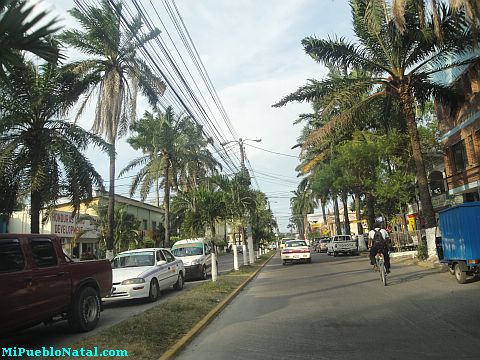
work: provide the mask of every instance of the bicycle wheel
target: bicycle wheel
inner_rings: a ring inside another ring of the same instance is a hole
[[[385,287],[387,285],[386,272],[386,270],[384,264],[382,264],[380,268],[380,274],[381,280]]]

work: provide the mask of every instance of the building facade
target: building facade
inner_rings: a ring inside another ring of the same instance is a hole
[[[475,201],[480,201],[480,83],[480,63],[475,63],[466,68],[461,74],[454,79],[454,85],[458,91],[465,94],[465,100],[449,106],[437,105],[437,113],[440,130],[443,134],[441,138],[444,149],[445,177],[447,190],[447,196],[451,205],[457,203]]]
[[[42,219],[46,217],[47,221],[41,223],[40,234],[56,234],[61,240],[65,252],[75,258],[91,258],[98,257],[99,253],[98,245],[100,237],[95,224],[95,220],[98,216],[96,210],[101,201],[108,201],[104,194],[95,197],[88,204],[82,203],[77,215],[72,217],[73,208],[71,204],[67,202],[58,204],[55,209],[47,213],[45,209],[40,215]],[[133,215],[140,223],[139,233],[155,240],[160,231],[159,227],[162,223],[164,218],[164,210],[155,206],[119,195],[115,195],[116,204],[123,206],[127,213]],[[10,233],[30,233],[30,214],[28,210],[14,212],[10,218],[8,229]]]

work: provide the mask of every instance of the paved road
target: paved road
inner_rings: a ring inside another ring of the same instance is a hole
[[[162,291],[162,295],[158,301],[154,303],[146,303],[143,299],[133,300],[121,300],[114,302],[105,303],[105,309],[101,314],[100,321],[96,329],[88,333],[74,333],[68,326],[67,321],[62,321],[46,327],[42,324],[5,339],[0,339],[0,347],[10,347],[39,348],[43,346],[50,346],[61,347],[81,340],[105,328],[107,328],[132,316],[145,311],[153,306],[157,306],[163,302],[181,293],[182,292],[171,290]],[[226,254],[218,257],[218,266],[220,275],[233,269],[233,254]],[[189,281],[185,283],[185,290],[200,284],[204,281]],[[243,265],[243,257],[239,256],[239,264]]]
[[[239,295],[176,359],[180,360],[215,359],[276,359],[475,359],[479,359],[480,323],[480,281],[460,286],[450,274],[423,269],[413,265],[393,264],[388,286],[383,288],[377,273],[372,272],[365,257],[330,257],[324,254],[314,254],[312,264],[301,264],[282,266],[278,256],[271,260],[255,280],[250,283]]]

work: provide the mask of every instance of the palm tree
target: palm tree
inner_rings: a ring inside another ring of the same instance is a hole
[[[75,103],[79,97],[91,84],[97,80],[95,76],[82,76],[59,68],[52,64],[43,65],[38,68],[30,62],[23,67],[12,68],[7,77],[10,86],[0,87],[0,106],[2,113],[0,120],[0,167],[9,166],[12,173],[20,176],[22,190],[30,192],[31,212],[31,233],[39,233],[39,214],[42,207],[54,204],[59,197],[66,196],[70,197],[75,212],[80,206],[81,201],[91,199],[93,187],[103,188],[103,181],[83,152],[91,142],[107,152],[111,149],[106,142],[76,125],[61,119]]]
[[[137,134],[128,139],[129,144],[136,150],[141,150],[145,155],[131,161],[120,173],[120,176],[139,166],[143,166],[133,179],[130,189],[131,197],[139,188],[142,201],[146,198],[154,184],[157,197],[157,205],[159,205],[158,189],[162,185],[164,190],[164,204],[165,216],[164,220],[165,234],[165,241],[168,247],[170,230],[170,190],[177,182],[177,173],[188,173],[191,169],[186,167],[191,166],[191,159],[196,159],[200,155],[205,154],[203,146],[207,144],[198,131],[194,131],[195,125],[189,116],[175,115],[172,108],[168,107],[165,112],[159,112],[155,115],[146,111],[143,118],[133,125],[131,129]],[[195,163],[195,169],[194,176],[199,174],[202,163]],[[188,186],[181,190],[188,191]],[[160,185],[158,179],[163,179]]]
[[[212,183],[204,183],[197,188],[184,192],[179,192],[175,197],[172,206],[175,210],[175,212],[184,218],[183,227],[188,231],[190,236],[202,236],[206,233],[211,239],[215,239],[215,224],[225,217],[226,209],[225,198],[220,188]]]
[[[165,90],[165,86],[161,79],[155,75],[146,63],[138,57],[137,52],[147,43],[158,36],[160,31],[156,29],[144,34],[142,30],[143,25],[140,16],[135,17],[129,25],[129,31],[123,30],[121,21],[122,7],[121,1],[112,6],[110,0],[100,0],[100,8],[88,5],[70,10],[70,14],[80,23],[84,30],[67,30],[59,37],[67,44],[89,55],[89,59],[73,63],[70,66],[73,70],[83,74],[95,74],[99,76],[97,84],[98,96],[93,129],[94,133],[104,135],[115,150],[115,140],[127,132],[130,123],[136,119],[136,107],[137,95],[139,90],[148,100],[151,105],[155,107],[159,98]],[[109,224],[107,247],[107,259],[113,256],[115,175],[115,152],[110,155],[109,206],[108,212]],[[76,118],[80,116],[88,101],[94,94],[93,88],[87,95]]]
[[[421,28],[415,11],[406,12],[407,29],[401,33],[392,19],[378,16],[374,25],[366,21],[369,0],[351,0],[354,28],[359,40],[359,44],[336,38],[321,40],[313,37],[305,38],[302,42],[306,52],[317,61],[343,67],[362,69],[369,75],[343,79],[333,87],[330,80],[312,82],[281,100],[276,106],[281,106],[290,101],[314,100],[318,98],[324,99],[324,112],[335,114],[329,123],[315,131],[303,145],[307,147],[319,142],[335,133],[340,129],[357,125],[364,120],[372,105],[378,103],[378,99],[398,103],[406,123],[412,149],[423,214],[427,227],[433,227],[436,223],[421,151],[415,115],[416,102],[425,102],[433,96],[440,101],[447,102],[459,99],[449,87],[433,82],[432,76],[453,67],[459,66],[476,60],[471,58],[464,61],[452,61],[451,56],[471,49],[469,40],[471,36],[467,29],[463,20],[445,8],[440,15],[439,23],[443,30],[443,42],[439,43],[434,35],[432,20],[427,21],[425,28]],[[366,89],[370,89],[368,96],[364,96]],[[335,113],[339,108],[345,110]]]
[[[311,189],[310,183],[308,178],[304,178],[300,183],[295,191],[292,192],[294,196],[290,199],[290,201],[292,212],[292,216],[296,219],[297,227],[298,228],[300,237],[303,239],[305,235],[306,226],[308,222],[307,219],[307,214],[312,213],[318,205],[318,203]]]
[[[27,1],[23,0],[0,0],[0,50],[0,78],[5,80],[5,71],[10,70],[12,66],[19,66],[23,63],[21,52],[24,51],[30,52],[40,57],[49,62],[56,62],[59,57],[59,50],[55,43],[49,37],[59,29],[56,25],[57,21],[55,18],[40,26],[37,24],[46,18],[47,13],[42,11],[34,15],[35,9],[35,5],[27,5]]]

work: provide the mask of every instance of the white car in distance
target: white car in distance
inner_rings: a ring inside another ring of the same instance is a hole
[[[298,262],[302,261],[307,263],[311,263],[311,255],[310,248],[304,240],[288,240],[284,242],[285,246],[281,251],[281,258],[284,266],[288,261],[293,262]]]
[[[112,284],[113,285],[111,293],[102,300],[107,301],[121,299],[148,298],[149,301],[156,301],[160,295],[160,291],[173,286],[175,289],[179,290],[183,288],[185,271],[184,266],[182,261],[175,258],[168,249],[160,248],[147,248],[127,251],[118,254],[111,262],[113,275]]]

